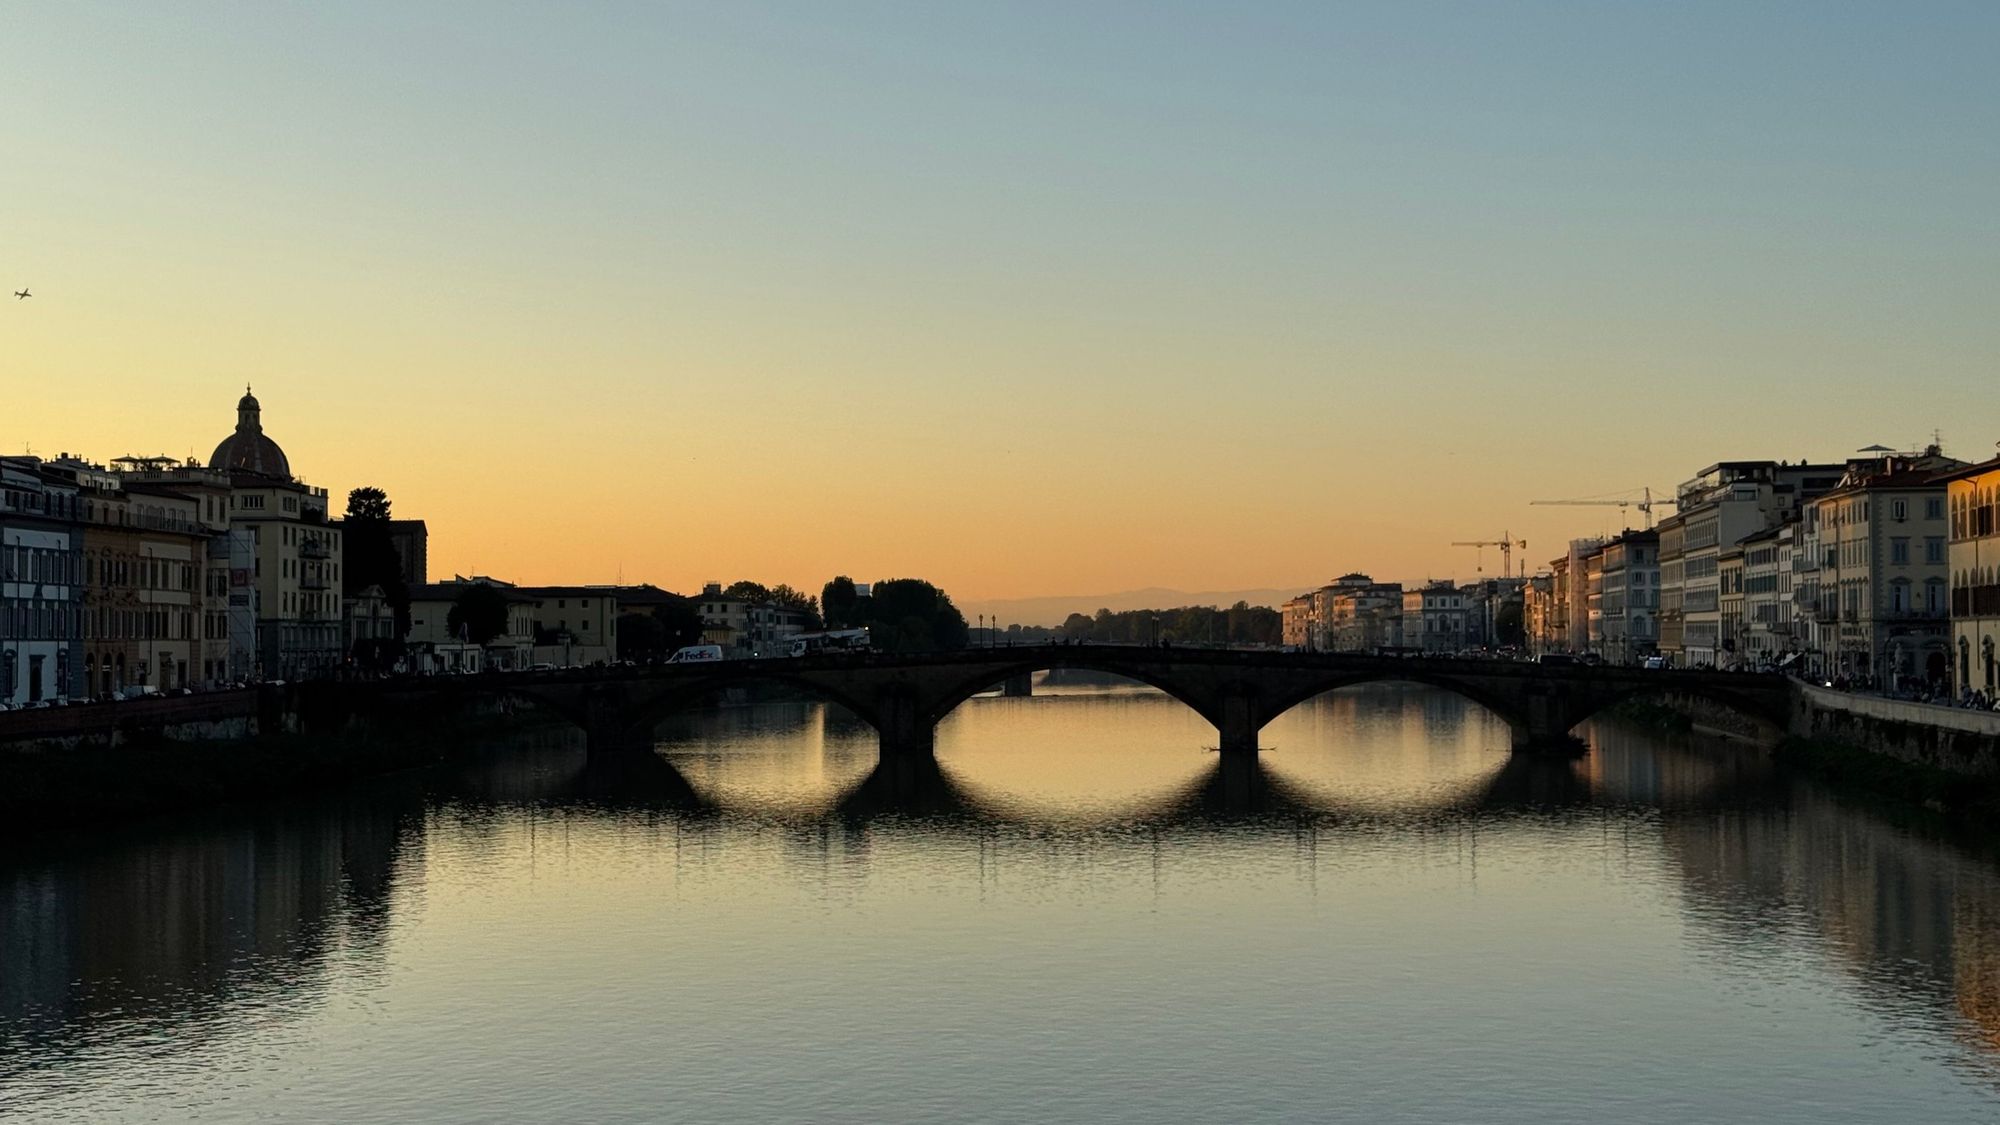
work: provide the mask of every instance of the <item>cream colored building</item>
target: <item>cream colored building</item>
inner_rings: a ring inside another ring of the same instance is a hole
[[[703,623],[702,643],[720,645],[729,658],[789,656],[790,638],[809,629],[812,623],[805,613],[781,606],[726,596],[721,583],[707,583],[695,602]]]
[[[1555,577],[1553,573],[1534,575],[1525,582],[1523,594],[1523,622],[1528,652],[1533,655],[1559,651],[1557,622],[1560,617],[1555,602]]]
[[[515,593],[532,600],[534,629],[533,662],[568,667],[607,663],[616,658],[616,624],[620,611],[617,587],[570,586],[518,587]]]
[[[282,448],[262,430],[260,402],[247,390],[238,403],[237,429],[218,444],[207,467],[228,474],[231,488],[229,518],[232,528],[248,531],[251,572],[247,577],[256,615],[256,675],[266,679],[292,679],[331,675],[345,660],[341,597],[342,532],[329,521],[328,490],[309,486],[294,477]]]
[[[198,679],[209,685],[252,678],[256,667],[257,616],[254,601],[254,542],[249,530],[232,531],[230,520],[232,485],[229,473],[171,459],[127,456],[113,460],[112,467],[128,491],[162,490],[188,499],[200,506],[196,518],[204,534],[197,655]]]
[[[200,500],[155,483],[127,482],[120,473],[67,456],[51,465],[75,481],[83,502],[83,636],[85,694],[102,695],[138,688],[171,690],[203,683],[205,591],[208,541],[213,532],[202,523]]]
[[[1424,587],[1403,590],[1401,613],[1402,647],[1432,653],[1455,653],[1466,647],[1467,625],[1466,595],[1450,580],[1429,581]]]
[[[1718,554],[1717,580],[1720,630],[1716,661],[1719,668],[1734,669],[1743,666],[1742,640],[1745,600],[1744,583],[1746,567],[1744,544],[1736,543],[1723,548]]]
[[[1288,600],[1281,608],[1281,643],[1288,648],[1304,650],[1310,648],[1312,639],[1313,599],[1309,593]]]
[[[1792,519],[1780,526],[1752,534],[1740,543],[1743,558],[1741,616],[1736,638],[1740,664],[1757,669],[1776,667],[1798,651],[1799,643],[1794,631],[1792,586],[1795,552],[1792,547],[1802,520]]]
[[[1948,525],[1948,570],[1950,594],[1950,649],[1956,692],[1983,691],[1990,696],[2000,691],[2000,618],[2000,457],[1944,473],[1939,479],[1947,491]]]
[[[1597,650],[1605,660],[1615,664],[1633,664],[1656,652],[1659,579],[1658,533],[1651,530],[1628,530],[1604,545],[1601,558],[1601,644]]]
[[[1658,582],[1656,626],[1656,652],[1671,665],[1685,665],[1684,635],[1685,631],[1684,603],[1685,591],[1685,523],[1677,513],[1658,524]]]
[[[1837,488],[1814,500],[1821,555],[1819,574],[1819,619],[1829,674],[1943,681],[1950,675],[1951,629],[1948,496],[1942,475],[1963,468],[1963,463],[1942,456],[1934,446],[1920,454],[1861,459],[1850,463]]]
[[[421,672],[447,672],[526,669],[533,666],[536,623],[535,598],[513,585],[484,576],[456,577],[449,581],[410,587],[410,631],[405,641],[412,669]],[[504,631],[482,645],[450,627],[450,613],[467,586],[484,585],[498,590],[508,606]]]
[[[1779,525],[1807,501],[1835,487],[1841,479],[1843,465],[1764,461],[1717,462],[1679,486],[1677,493],[1678,534],[1682,537],[1681,553],[1676,562],[1679,582],[1678,623],[1681,662],[1691,667],[1733,664],[1733,651],[1725,646],[1720,575],[1721,553],[1753,533]],[[1662,528],[1662,568],[1667,570],[1666,529]]]

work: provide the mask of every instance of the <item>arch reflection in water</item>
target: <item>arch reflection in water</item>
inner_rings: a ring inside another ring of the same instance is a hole
[[[430,780],[426,792],[368,791],[369,813],[275,817],[323,843],[268,844],[237,866],[289,865],[297,877],[251,893],[273,943],[184,942],[182,967],[157,973],[103,958],[23,975],[19,958],[104,941],[128,913],[107,907],[26,914],[11,903],[81,901],[189,864],[178,833],[147,833],[90,860],[25,863],[7,873],[7,1042],[0,1101],[86,1120],[138,1115],[134,1084],[175,1082],[191,1058],[226,1069],[231,1055],[159,1044],[237,1034],[260,1051],[198,1108],[225,1117],[221,1100],[323,1118],[362,1076],[407,1118],[494,1118],[549,1104],[572,1118],[642,1118],[668,1104],[690,1117],[871,1119],[885,1103],[1026,1108],[1023,1091],[1053,1091],[1044,1118],[1151,1122],[1197,1104],[1205,1115],[1311,1119],[1336,1103],[1369,1120],[1830,1119],[1972,1120],[2000,1108],[1992,1058],[2000,894],[1990,865],[1858,813],[1735,746],[1667,739],[1599,722],[1579,763],[1507,755],[1477,709],[1387,685],[1309,703],[1259,762],[1188,751],[1168,707],[1135,698],[970,700],[933,768],[883,772],[864,731],[850,755],[838,716],[785,706],[740,708],[714,727],[664,731],[662,757],[625,776],[591,773],[574,741],[517,750]],[[152,992],[150,1026],[104,1007],[131,976],[173,978]],[[196,852],[240,846],[241,823],[203,826]],[[132,912],[134,943],[163,927],[160,907]],[[305,1031],[272,1036],[262,998]],[[201,900],[204,881],[180,876],[170,895]],[[87,983],[78,1004],[57,985],[70,972]],[[1510,1075],[1463,1093],[1465,1072]],[[370,1047],[389,1032],[415,1056]]]

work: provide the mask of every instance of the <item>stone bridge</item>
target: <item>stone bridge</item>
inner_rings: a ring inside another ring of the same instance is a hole
[[[1792,685],[1781,675],[1635,669],[1485,660],[1097,645],[1055,645],[916,654],[847,654],[655,667],[592,669],[468,677],[450,682],[405,681],[403,691],[504,691],[562,714],[585,730],[593,754],[650,747],[652,729],[663,716],[701,703],[728,688],[759,683],[785,684],[840,705],[876,729],[883,757],[932,756],[936,725],[965,699],[1044,669],[1071,668],[1116,674],[1153,686],[1185,704],[1216,728],[1223,753],[1255,754],[1261,729],[1290,708],[1326,691],[1368,682],[1403,681],[1435,686],[1472,700],[1509,722],[1516,750],[1575,750],[1572,727],[1607,707],[1634,696],[1682,695],[1705,698],[1742,713],[1767,730],[1782,731],[1791,713]]]

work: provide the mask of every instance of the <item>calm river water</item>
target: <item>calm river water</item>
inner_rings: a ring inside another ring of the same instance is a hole
[[[727,707],[662,728],[660,768],[588,771],[578,743],[552,734],[443,777],[392,779],[314,800],[144,827],[71,854],[0,859],[0,1119],[29,1121],[1152,1122],[1992,1122],[2000,1119],[2000,880],[1993,866],[1771,772],[1756,754],[1599,724],[1582,762],[1512,760],[1504,725],[1450,695],[1392,684],[1325,695],[1274,723],[1260,769],[1222,772],[1208,727],[1167,697],[1138,689],[1079,689],[969,701],[942,728],[935,774],[875,776],[873,735],[839,712],[809,704]]]

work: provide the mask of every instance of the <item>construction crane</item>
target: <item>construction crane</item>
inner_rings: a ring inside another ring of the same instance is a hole
[[[1482,550],[1479,566],[1483,572],[1483,549],[1487,547],[1498,547],[1503,561],[1503,577],[1512,577],[1511,552],[1517,547],[1525,551],[1527,544],[1526,540],[1514,540],[1509,532],[1503,531],[1501,539],[1488,541],[1455,541],[1450,545],[1460,547],[1471,546]]]
[[[1642,498],[1602,499],[1537,500],[1530,503],[1536,506],[1616,506],[1620,508],[1636,508],[1644,517],[1646,529],[1651,530],[1654,525],[1652,510],[1656,504],[1676,506],[1677,500],[1663,498],[1655,500],[1649,487],[1642,489]]]

